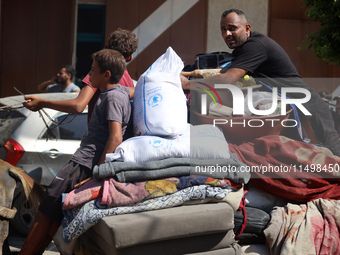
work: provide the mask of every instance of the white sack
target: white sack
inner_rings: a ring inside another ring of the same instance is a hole
[[[186,98],[181,85],[180,74],[184,66],[182,61],[170,46],[165,53],[157,59],[145,73],[141,75],[136,85],[134,96],[133,113],[133,118],[134,134],[138,136],[143,135],[170,136],[174,136],[182,134],[187,129],[187,113]]]
[[[184,134],[180,136],[171,138],[165,138],[154,136],[143,136],[133,137],[123,142],[116,148],[115,153],[120,153],[122,161],[139,163],[173,157],[187,157],[201,159],[226,159],[230,158],[230,152],[227,141],[226,141],[222,132],[218,128],[211,125],[201,125],[197,126],[192,126],[186,130]]]

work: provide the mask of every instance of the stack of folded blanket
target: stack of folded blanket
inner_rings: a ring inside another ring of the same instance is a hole
[[[221,149],[227,152],[210,153],[218,158],[204,157],[204,153],[197,152],[197,145],[195,157],[190,157],[190,147],[187,157],[169,157],[171,153],[162,155],[152,152],[160,157],[153,160],[137,162],[115,161],[93,167],[93,179],[87,182],[79,188],[63,196],[63,205],[64,215],[62,236],[65,243],[73,243],[92,227],[102,220],[104,216],[123,215],[133,213],[139,213],[191,204],[198,204],[211,202],[212,209],[215,202],[223,202],[227,204],[232,215],[226,219],[217,218],[212,221],[228,221],[231,225],[230,231],[232,232],[234,219],[233,212],[237,210],[244,194],[242,186],[250,180],[250,173],[242,170],[245,166],[234,153],[230,153],[227,143],[223,137],[224,148],[214,143],[215,147],[212,151]],[[206,131],[212,128],[216,139],[216,132],[220,132],[216,127],[204,127]],[[240,250],[233,246],[234,254],[239,254]],[[212,137],[212,132],[205,132],[205,135]],[[209,150],[209,146],[203,144],[204,150]],[[198,235],[206,234],[205,232]],[[208,212],[200,212],[204,214]]]
[[[64,196],[64,202],[63,206],[65,218],[63,222],[64,228],[64,239],[70,241],[77,237],[99,221],[104,216],[160,209],[181,205],[191,200],[204,200],[225,202],[228,193],[243,190],[243,184],[248,182],[250,174],[239,170],[244,164],[237,160],[236,154],[232,154],[231,159],[207,160],[190,160],[190,158],[170,158],[157,161],[153,161],[142,163],[110,162],[94,168],[94,179],[84,184],[84,185]],[[235,166],[236,172],[211,172],[207,174],[210,176],[196,175],[196,166],[206,166],[214,162],[218,162],[221,167],[226,166]],[[243,195],[240,191],[237,195],[236,203],[231,203],[236,211]]]

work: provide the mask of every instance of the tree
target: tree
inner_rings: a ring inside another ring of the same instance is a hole
[[[340,66],[340,0],[304,0],[304,6],[306,9],[306,14],[309,19],[319,22],[321,27],[319,31],[307,35],[307,44],[308,49],[313,48],[315,53],[318,58],[324,61]]]

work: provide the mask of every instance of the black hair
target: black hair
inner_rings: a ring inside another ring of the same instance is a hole
[[[221,18],[225,18],[228,14],[233,13],[233,12],[240,16],[243,16],[246,20],[246,16],[244,12],[238,9],[231,9],[224,11],[221,17]]]
[[[119,51],[126,58],[132,55],[136,50],[138,46],[138,40],[136,36],[133,32],[124,29],[118,28],[118,29],[110,34],[109,41],[109,48],[112,49]]]
[[[75,70],[73,66],[71,65],[65,65],[61,67],[66,69],[66,73],[70,74],[71,76],[70,80],[72,80],[75,74]]]

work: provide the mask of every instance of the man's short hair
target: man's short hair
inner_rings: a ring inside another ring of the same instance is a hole
[[[242,11],[238,9],[230,9],[228,10],[227,10],[222,13],[221,19],[225,18],[227,15],[234,12],[235,13],[239,16],[243,16],[246,20],[247,19],[245,13]]]
[[[71,65],[65,65],[61,67],[64,68],[65,68],[66,72],[67,73],[71,75],[70,81],[71,80],[72,80],[75,74],[75,70],[73,66]]]
[[[103,73],[107,71],[111,71],[111,75],[110,82],[114,84],[118,83],[123,75],[125,70],[125,59],[121,53],[115,50],[108,49],[104,49],[92,54],[92,57],[94,61],[96,61],[101,73]]]
[[[138,46],[138,40],[135,34],[128,30],[127,30],[119,28],[118,29],[111,33],[109,37],[109,48],[120,52],[126,58],[132,55],[136,50]]]

